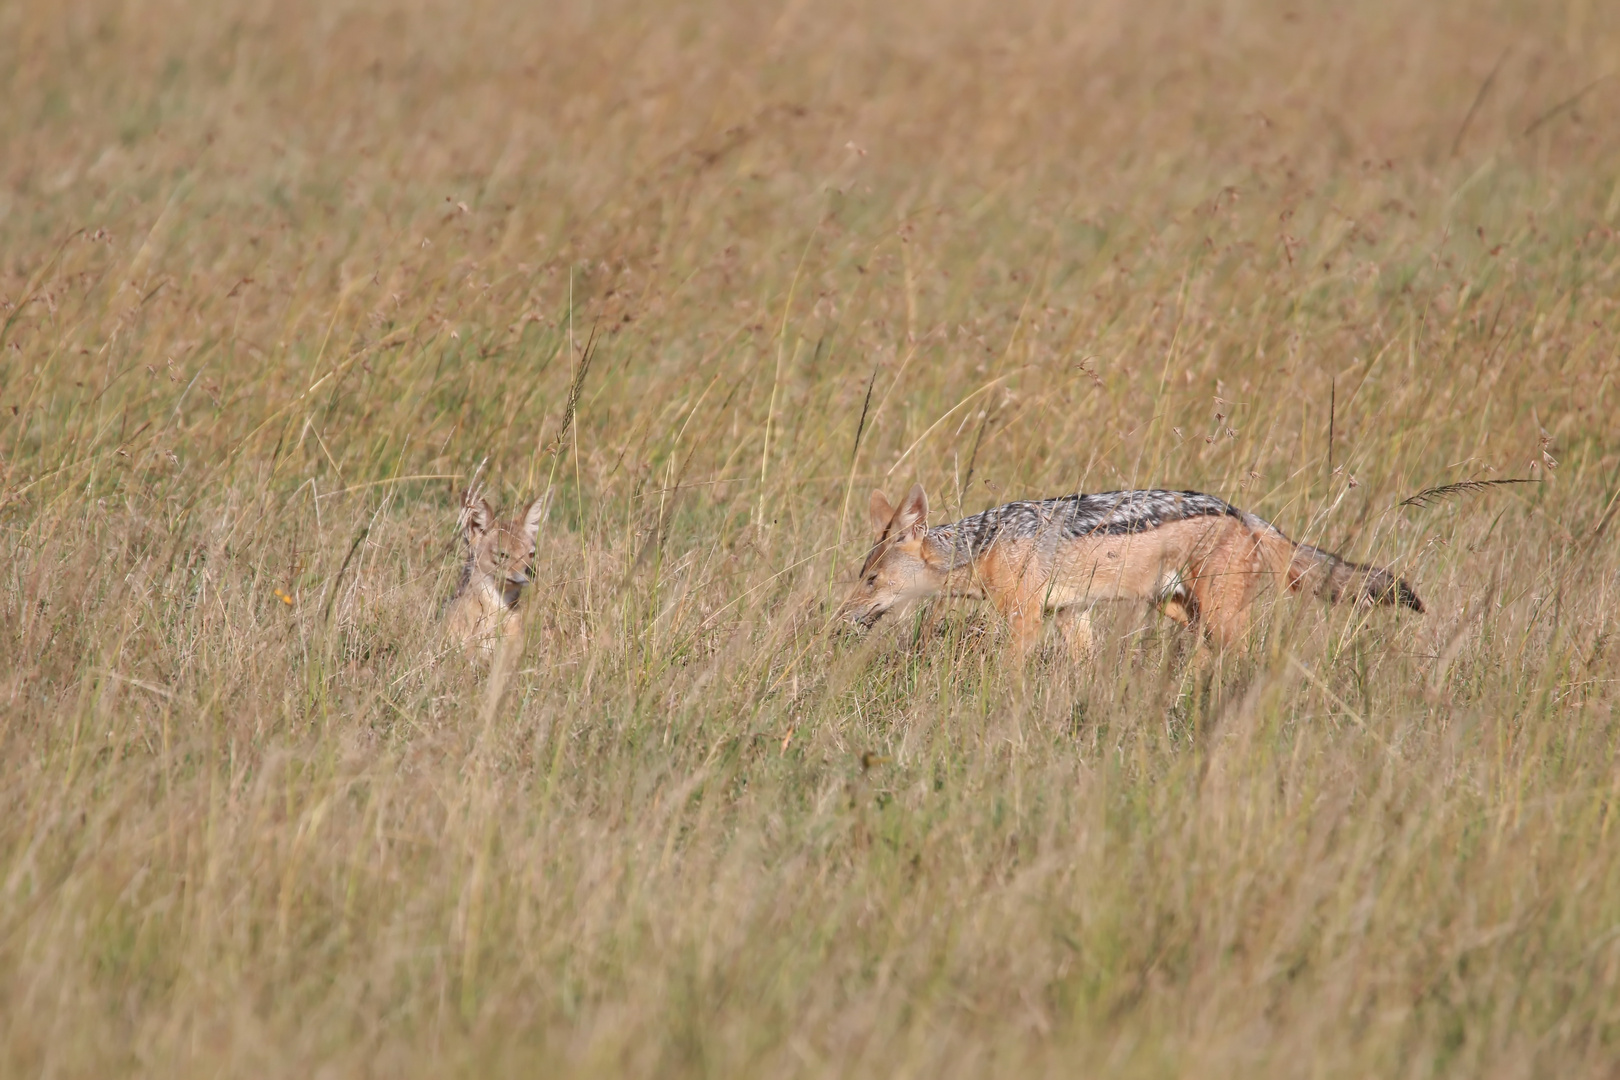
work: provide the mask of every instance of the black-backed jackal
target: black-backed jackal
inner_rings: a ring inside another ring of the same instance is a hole
[[[459,584],[445,610],[444,619],[448,635],[463,643],[470,655],[490,654],[501,637],[514,637],[522,633],[517,608],[523,587],[532,580],[532,565],[539,528],[546,509],[543,497],[531,503],[521,521],[500,521],[488,501],[472,488],[463,495],[459,526],[468,549]]]
[[[990,599],[1010,623],[1014,650],[1024,655],[1039,637],[1044,612],[1051,611],[1072,654],[1079,658],[1091,649],[1090,607],[1103,600],[1147,600],[1182,625],[1201,627],[1220,645],[1234,644],[1245,635],[1257,598],[1276,584],[1291,592],[1315,592],[1330,601],[1404,606],[1421,614],[1424,606],[1408,584],[1385,569],[1353,563],[1310,545],[1295,543],[1274,526],[1215,497],[1192,491],[1138,490],[1074,495],[1038,501],[1013,502],[930,530],[926,523],[927,498],[919,484],[896,509],[879,490],[870,497],[870,518],[876,540],[839,615],[868,628],[887,613],[940,593]]]

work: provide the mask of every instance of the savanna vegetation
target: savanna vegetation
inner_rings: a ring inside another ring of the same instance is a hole
[[[1599,1],[915,0],[848,2],[65,0],[0,4],[0,1072],[10,1076],[808,1075],[1609,1076],[1620,1053],[1620,237],[1620,8]],[[827,624],[867,544],[866,496],[921,481],[941,521],[1012,499],[1144,485],[1218,493],[1307,541],[1397,568],[1429,605],[1426,616],[1279,601],[1245,648],[1212,656],[1151,611],[1112,611],[1096,658],[1077,668],[1054,641],[1017,665],[992,611],[945,601],[862,638]],[[522,650],[506,666],[471,666],[435,625],[458,572],[457,498],[477,468],[505,507],[550,491]]]

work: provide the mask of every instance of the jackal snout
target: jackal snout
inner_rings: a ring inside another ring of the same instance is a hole
[[[916,600],[938,591],[937,575],[924,559],[920,544],[927,533],[927,498],[921,486],[916,484],[898,507],[891,506],[883,492],[874,491],[869,502],[869,515],[874,541],[854,586],[838,612],[839,619],[863,628],[870,628],[891,610],[902,610]]]

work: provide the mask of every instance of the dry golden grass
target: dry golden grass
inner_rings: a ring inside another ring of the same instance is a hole
[[[900,0],[890,4],[211,2],[0,5],[0,1074],[197,1075],[1608,1075],[1620,1052],[1620,680],[1612,605],[1619,597],[1620,10],[1610,3]],[[1141,612],[1118,611],[1097,662],[1073,671],[1051,646],[1026,668],[1006,662],[993,616],[948,604],[863,642],[824,629],[862,547],[865,494],[923,481],[944,515],[1078,489],[1167,484],[1216,492],[1314,542],[1399,567],[1430,606],[1425,619],[1285,603],[1250,648],[1201,667],[1182,636]],[[483,460],[502,502],[553,489],[523,653],[506,679],[473,672],[433,631],[456,571],[454,484]],[[1509,476],[1540,479],[1401,508],[1422,487]]]

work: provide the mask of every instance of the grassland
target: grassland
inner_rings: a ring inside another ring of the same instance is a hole
[[[1620,1051],[1620,684],[1614,605],[1620,598],[1620,11],[1593,0],[1566,3],[1210,0],[574,3],[138,1],[0,5],[0,1075],[828,1075],[1611,1076]],[[923,482],[942,520],[1014,498],[1152,484],[1214,491],[1310,541],[1400,568],[1430,605],[1423,619],[1282,602],[1247,648],[1206,662],[1150,612],[1116,611],[1096,662],[1076,670],[1050,644],[1026,667],[1005,659],[996,618],[969,603],[942,604],[866,640],[825,624],[863,549],[866,493]],[[552,490],[522,654],[505,678],[470,669],[433,631],[457,571],[454,494],[483,459],[503,503]],[[1401,507],[1420,488],[1501,477],[1538,481]]]

